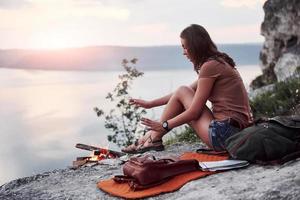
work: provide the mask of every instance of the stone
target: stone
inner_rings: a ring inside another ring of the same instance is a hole
[[[297,65],[300,54],[299,48],[300,42],[300,0],[269,0],[265,2],[263,7],[265,14],[264,20],[261,26],[261,34],[265,37],[265,41],[262,49],[260,53],[260,65],[263,72],[265,71],[269,73],[265,75],[267,79],[272,80],[276,82],[277,79],[282,80],[295,69],[295,65]],[[269,70],[275,70],[275,78],[274,73],[270,73]]]
[[[252,101],[258,96],[267,92],[275,90],[274,89],[275,84],[274,86],[274,84],[271,84],[264,86],[260,88],[254,90],[252,89],[251,88],[248,94],[249,99]]]
[[[278,81],[283,81],[290,77],[294,75],[297,70],[298,67],[300,67],[300,56],[296,54],[290,53],[284,53],[279,59],[275,66],[274,70],[277,77]]]
[[[282,165],[271,165],[267,166],[251,165],[246,168],[224,172],[212,175],[189,182],[177,191],[170,193],[158,195],[148,199],[158,200],[173,199],[177,200],[196,199],[205,199],[216,200],[220,199],[229,200],[235,200],[242,199],[246,200],[259,199],[300,199],[299,180],[298,172],[300,167],[300,158]],[[10,182],[0,186],[0,200],[17,199],[29,199],[33,200],[46,199],[88,199],[92,200],[101,199],[119,199],[103,192],[96,187],[98,181],[111,178],[114,175],[122,173],[122,167],[117,160],[111,162],[95,166],[84,167],[76,170],[68,169],[55,170],[55,171],[16,180]],[[191,144],[187,143],[182,143],[175,145],[167,146],[164,152],[151,152],[157,157],[162,157],[172,155],[180,155],[184,152],[191,151],[196,151],[196,149],[203,147],[200,143]]]

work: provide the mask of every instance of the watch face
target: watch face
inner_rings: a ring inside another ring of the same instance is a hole
[[[167,122],[163,122],[162,126],[164,127],[162,128],[167,128],[168,127],[168,123]]]

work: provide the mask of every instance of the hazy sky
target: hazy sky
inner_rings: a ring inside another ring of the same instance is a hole
[[[179,35],[182,29],[193,23],[202,24],[209,32],[213,40],[217,43],[237,43],[262,42],[263,38],[260,34],[260,25],[263,20],[264,14],[262,7],[265,0],[0,0],[0,49],[17,48],[51,48],[72,47],[96,45],[120,45],[124,46],[163,45],[180,45]]]

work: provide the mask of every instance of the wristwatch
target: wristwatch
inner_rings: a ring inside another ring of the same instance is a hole
[[[169,126],[168,128],[168,123],[169,122],[165,121],[162,123],[162,127],[167,131],[170,131]]]

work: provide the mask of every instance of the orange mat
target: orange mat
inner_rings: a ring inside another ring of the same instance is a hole
[[[167,182],[157,186],[150,188],[144,190],[132,191],[127,183],[117,183],[111,179],[105,180],[98,182],[97,187],[102,190],[114,196],[130,199],[143,198],[153,196],[164,193],[172,192],[177,190],[185,184],[190,181],[213,174],[217,172],[212,172],[194,171],[196,172],[191,172],[183,174],[176,176]],[[215,161],[226,160],[229,156],[210,155],[198,153],[191,152],[187,152],[182,155],[179,159],[196,159],[200,161]]]

